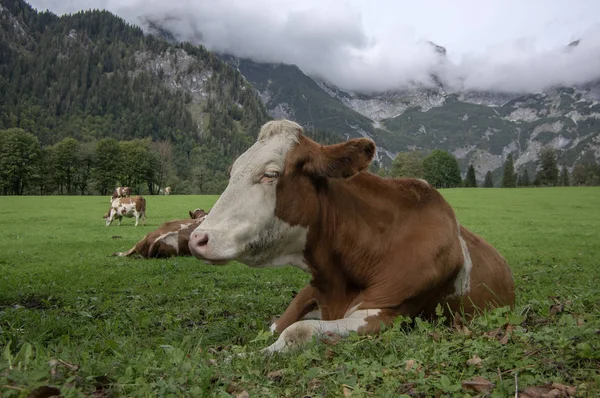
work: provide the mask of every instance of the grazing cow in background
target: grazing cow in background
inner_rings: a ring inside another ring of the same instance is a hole
[[[391,325],[398,316],[434,318],[439,304],[449,317],[458,311],[469,317],[484,309],[502,306],[514,306],[514,284],[511,271],[505,259],[486,241],[459,224],[451,206],[436,189],[423,180],[383,178],[366,171],[376,151],[373,141],[362,138],[328,146],[320,145],[304,135],[301,126],[291,121],[280,120],[267,122],[262,128],[255,144],[237,158],[232,167],[228,185],[203,222],[192,234],[189,243],[191,253],[208,264],[224,264],[235,259],[252,267],[296,266],[312,274],[312,280],[292,301],[285,312],[271,326],[272,331],[281,333],[277,341],[263,351],[282,352],[310,341],[314,335],[333,333],[345,335],[353,331],[363,334],[378,333],[382,325]]]
[[[202,209],[200,209],[198,208],[193,211],[189,211],[190,218],[192,219],[196,219],[205,217],[208,214]]]
[[[130,197],[126,198],[118,198],[113,201],[108,213],[103,216],[106,220],[106,226],[110,225],[114,219],[118,218],[119,220],[118,224],[120,227],[123,216],[130,218],[135,216],[135,226],[137,226],[140,218],[142,218],[143,225],[145,225],[146,213],[146,200],[141,196],[136,196],[133,198]]]
[[[131,196],[132,190],[130,187],[117,187],[113,192],[110,200],[111,204],[116,198],[129,197]]]
[[[164,192],[166,196],[167,195],[170,195],[171,191],[171,188],[170,187],[166,187]]]
[[[129,250],[124,252],[117,252],[113,254],[115,256],[126,257],[134,255],[138,255],[144,258],[165,258],[175,256],[187,256],[191,255],[188,243],[190,235],[203,221],[206,216],[206,212],[202,211],[204,215],[198,218],[175,220],[163,223],[155,230],[149,233],[141,240]]]

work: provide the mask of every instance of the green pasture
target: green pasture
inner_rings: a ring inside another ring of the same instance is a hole
[[[515,390],[555,383],[575,388],[578,396],[597,396],[600,391],[600,188],[570,188],[534,189],[454,189],[441,191],[454,207],[461,223],[489,241],[507,258],[514,272],[517,291],[516,310],[498,309],[468,324],[451,327],[417,320],[410,328],[400,322],[377,336],[351,336],[340,341],[316,341],[298,353],[269,357],[254,353],[276,339],[267,332],[272,318],[283,312],[293,296],[310,278],[295,268],[253,269],[239,263],[213,267],[190,257],[150,260],[111,257],[112,252],[125,250],[164,221],[189,217],[188,209],[210,209],[217,196],[147,196],[147,226],[134,227],[134,219],[124,219],[121,226],[105,227],[102,216],[109,207],[109,197],[0,197],[0,397],[25,397],[41,386],[58,388],[63,397],[244,396],[244,390],[252,397],[391,396],[515,396]],[[240,352],[251,353],[242,358],[233,354]],[[479,384],[467,383],[479,375]]]

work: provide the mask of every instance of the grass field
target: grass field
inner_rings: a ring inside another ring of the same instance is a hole
[[[375,337],[353,335],[341,341],[317,341],[299,352],[287,356],[230,358],[232,352],[255,352],[276,340],[267,333],[271,318],[283,312],[292,297],[309,279],[308,275],[289,267],[278,269],[252,269],[241,264],[213,267],[190,257],[161,260],[124,259],[110,256],[113,252],[126,249],[165,220],[188,217],[187,211],[198,207],[209,209],[217,197],[193,196],[147,197],[148,225],[135,227],[133,219],[124,219],[122,226],[105,227],[102,217],[109,205],[107,197],[0,197],[0,397],[25,396],[40,386],[57,387],[63,396],[235,396],[247,391],[251,397],[358,396],[514,396],[516,382],[520,390],[553,382],[576,388],[578,396],[598,396],[600,389],[600,188],[558,188],[554,189],[461,189],[441,191],[455,208],[461,223],[494,244],[511,264],[517,288],[517,305],[515,311],[495,310],[469,324],[450,327],[418,321],[410,329],[399,323]],[[480,375],[480,385],[462,383]],[[485,389],[492,382],[491,392],[477,393],[473,388]]]

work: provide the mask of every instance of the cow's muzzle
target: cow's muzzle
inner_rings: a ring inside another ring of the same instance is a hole
[[[210,258],[209,249],[208,242],[209,244],[210,237],[209,233],[203,231],[193,232],[190,238],[188,244],[191,253],[197,258],[207,263],[217,265],[222,265],[228,263],[232,259],[214,259]]]

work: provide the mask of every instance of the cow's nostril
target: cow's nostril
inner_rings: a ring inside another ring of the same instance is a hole
[[[204,233],[199,233],[201,234],[195,234],[194,240],[195,240],[196,245],[201,247],[206,245],[207,244],[209,239],[208,234]]]

